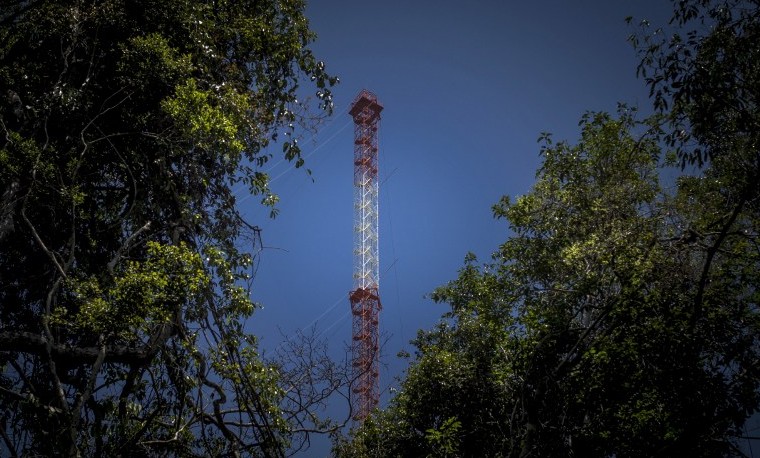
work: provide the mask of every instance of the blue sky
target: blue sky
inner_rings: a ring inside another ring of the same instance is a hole
[[[630,15],[664,25],[670,12],[670,1],[577,0],[496,1],[407,0],[363,1],[313,0],[306,10],[313,30],[319,35],[312,49],[342,81],[335,89],[335,116],[322,125],[316,136],[306,135],[300,142],[314,180],[283,161],[271,170],[273,189],[281,195],[280,215],[272,221],[253,198],[240,204],[248,220],[261,227],[264,245],[252,297],[264,306],[252,318],[249,329],[261,337],[264,350],[276,347],[284,335],[314,324],[329,341],[335,355],[341,355],[352,333],[347,294],[352,284],[352,183],[353,125],[347,112],[350,102],[363,87],[374,92],[384,106],[379,133],[380,188],[381,332],[387,336],[381,377],[382,405],[407,363],[395,356],[401,350],[414,350],[408,343],[420,328],[429,328],[447,309],[425,298],[434,288],[455,278],[467,251],[485,260],[509,234],[505,223],[493,220],[490,207],[504,194],[515,196],[529,192],[539,163],[537,137],[543,131],[552,132],[557,139],[576,139],[579,117],[587,110],[614,111],[619,100],[649,111],[650,104],[644,82],[635,78],[636,56],[625,38],[633,31],[623,20]]]

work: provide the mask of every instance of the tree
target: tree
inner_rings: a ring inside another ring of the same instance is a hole
[[[669,28],[659,28],[651,33],[649,21],[640,21],[641,31],[631,35],[630,40],[641,56],[638,72],[646,81],[656,109],[665,115],[669,125],[667,139],[670,146],[676,148],[683,166],[688,163],[702,165],[711,161],[717,166],[716,159],[732,156],[732,160],[743,159],[742,166],[750,166],[751,173],[756,173],[758,136],[760,124],[760,94],[758,90],[760,83],[760,3],[753,0],[685,0],[674,3],[674,12]]]
[[[281,133],[291,138],[300,124],[306,127],[332,108],[330,87],[337,83],[307,46],[315,38],[303,13],[303,0],[259,1],[4,1],[0,1],[0,171],[0,446],[3,455],[67,455],[71,456],[166,455],[200,456],[233,455],[278,456],[304,439],[303,415],[316,404],[304,401],[291,412],[278,367],[261,361],[254,336],[245,333],[245,321],[255,309],[244,286],[251,273],[251,245],[259,236],[256,227],[244,221],[236,207],[236,192],[246,191],[261,196],[263,204],[274,208],[278,198],[269,190],[267,175],[259,170],[271,156],[264,148]],[[303,166],[296,140],[282,141],[284,157]],[[303,80],[316,95],[316,108],[298,101]]]
[[[648,21],[641,22],[642,31],[629,38],[642,57],[638,70],[650,88],[656,109],[662,113],[667,132],[665,139],[680,160],[682,168],[689,164],[700,166],[710,165],[703,172],[705,177],[721,182],[725,205],[724,216],[714,219],[711,232],[697,234],[701,243],[710,246],[700,282],[700,292],[708,281],[712,260],[721,247],[735,220],[748,213],[755,219],[760,217],[760,127],[760,4],[756,1],[726,0],[691,0],[677,2],[670,24],[672,29],[658,29],[650,34]]]
[[[496,251],[493,262],[479,265],[471,255],[456,280],[434,292],[433,298],[452,307],[436,329],[418,334],[417,355],[391,405],[354,432],[351,441],[337,444],[336,451],[343,456],[439,456],[434,447],[442,441],[463,456],[732,456],[740,453],[737,447],[745,420],[760,407],[760,314],[757,287],[760,277],[760,253],[757,242],[758,218],[746,211],[732,218],[718,250],[708,240],[725,222],[730,195],[722,181],[709,176],[681,177],[672,196],[661,189],[657,159],[660,155],[658,119],[637,122],[631,110],[623,108],[617,118],[601,113],[590,113],[581,120],[581,140],[575,146],[543,136],[543,163],[532,191],[513,202],[506,198],[493,208],[496,216],[508,220],[513,235]]]

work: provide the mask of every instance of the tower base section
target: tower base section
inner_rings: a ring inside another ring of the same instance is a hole
[[[353,380],[351,397],[354,414],[353,419],[362,422],[377,405],[379,400],[379,353],[378,330],[378,317],[381,307],[377,287],[355,289],[349,295],[353,317],[352,334],[352,366]]]

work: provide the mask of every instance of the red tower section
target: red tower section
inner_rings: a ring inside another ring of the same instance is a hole
[[[372,92],[362,90],[353,102],[349,112],[355,123],[354,158],[354,258],[353,289],[349,295],[353,318],[352,333],[352,360],[354,380],[352,387],[352,403],[355,421],[363,421],[377,404],[379,399],[379,355],[378,318],[381,307],[379,292],[378,207],[378,145],[377,138],[378,124],[383,107]]]

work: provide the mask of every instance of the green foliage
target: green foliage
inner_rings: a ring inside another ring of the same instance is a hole
[[[183,135],[193,139],[196,146],[222,152],[227,157],[241,154],[244,147],[244,139],[237,139],[238,132],[245,132],[246,115],[249,111],[248,102],[243,94],[237,94],[234,90],[224,89],[218,96],[211,91],[200,91],[195,80],[190,79],[183,84],[177,87],[175,96],[165,100],[162,107],[171,117],[174,123],[183,128]],[[218,106],[221,102],[228,106]]]
[[[209,279],[202,265],[200,255],[189,250],[184,242],[176,246],[147,242],[147,257],[144,262],[126,261],[123,272],[116,275],[111,286],[104,290],[94,277],[83,280],[71,280],[69,288],[74,296],[70,308],[78,311],[77,316],[72,318],[73,324],[80,327],[81,331],[103,334],[108,341],[113,333],[120,339],[130,339],[147,332],[158,323],[169,323],[182,304],[196,304],[202,291],[209,287]],[[57,320],[57,325],[69,324],[63,320]],[[66,310],[67,306],[63,305],[58,310]]]
[[[426,430],[426,440],[432,449],[434,450],[434,454],[428,455],[432,457],[449,457],[458,456],[458,442],[456,436],[461,426],[460,422],[456,420],[456,417],[451,417],[445,421],[438,429],[432,428]]]
[[[701,164],[720,158],[739,162],[735,165],[750,166],[749,172],[757,169],[758,128],[760,95],[757,90],[760,79],[760,25],[757,14],[758,2],[738,0],[693,0],[674,3],[674,13],[670,23],[671,27],[650,31],[648,21],[641,21],[641,33],[632,35],[630,40],[642,57],[638,71],[649,87],[656,108],[665,114],[670,126],[666,139],[671,147],[675,147],[683,164]],[[735,180],[746,185],[757,182],[757,175],[751,175],[755,180],[747,182],[743,173],[736,173]],[[752,150],[753,154],[735,153],[748,149]],[[734,172],[741,172],[739,166]]]
[[[274,211],[278,198],[269,188],[269,177],[259,169],[271,158],[263,149],[281,133],[294,134],[297,125],[309,128],[332,111],[331,87],[337,82],[308,48],[313,39],[301,0],[263,1],[19,1],[0,0],[0,304],[0,418],[0,455],[139,456],[283,455],[288,446],[305,442],[314,403],[306,398],[298,405],[289,402],[281,384],[300,394],[297,377],[262,359],[244,325],[255,309],[247,289],[252,263],[249,240],[258,238],[258,229],[243,220],[236,207],[236,194],[246,189]],[[304,163],[296,143],[286,145],[285,157],[299,166]]]

